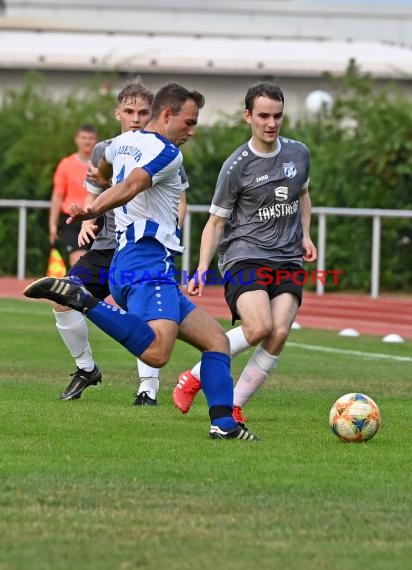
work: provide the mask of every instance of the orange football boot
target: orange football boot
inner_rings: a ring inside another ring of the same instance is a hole
[[[192,374],[190,370],[187,370],[179,375],[178,381],[172,393],[172,399],[176,407],[184,414],[189,411],[196,395],[201,387],[201,382]]]

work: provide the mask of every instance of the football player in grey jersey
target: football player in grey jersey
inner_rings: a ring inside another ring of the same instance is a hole
[[[90,292],[98,298],[103,300],[110,294],[108,280],[110,265],[116,247],[114,217],[113,211],[109,211],[99,220],[99,224],[91,220],[83,221],[78,244],[84,246],[94,240],[92,247],[71,269],[69,274],[82,280]],[[83,314],[60,305],[53,304],[57,328],[64,342],[75,361],[77,368],[70,383],[60,396],[61,400],[71,400],[80,398],[83,390],[89,386],[98,384],[102,378],[101,372],[94,361],[88,337],[88,328]],[[138,81],[128,85],[118,94],[115,118],[119,121],[122,132],[144,128],[150,119],[153,93]],[[135,401],[135,405],[155,405],[157,392],[159,387],[159,370],[137,360],[140,383]],[[99,142],[95,147],[91,160],[90,175],[86,178],[85,185],[88,191],[87,204],[91,204],[107,186],[98,183],[93,177],[92,173],[110,140]],[[181,201],[179,209],[179,223],[183,222],[186,202],[184,190],[187,186],[187,180],[183,171]]]
[[[310,237],[311,203],[308,190],[310,162],[309,150],[303,143],[280,136],[284,107],[284,97],[280,87],[270,82],[262,82],[250,87],[246,94],[244,117],[251,128],[252,138],[232,153],[224,163],[219,174],[210,210],[210,217],[203,231],[197,272],[188,285],[189,294],[201,296],[204,292],[205,277],[214,254],[218,250],[219,267],[225,284],[225,297],[234,321],[239,318],[242,324],[228,332],[232,357],[252,346],[258,345],[236,383],[234,394],[234,418],[242,425],[246,421],[242,409],[265,381],[277,364],[301,303],[304,277],[303,261],[312,262],[317,259],[317,250]],[[173,402],[183,413],[187,413],[200,386],[199,363],[181,374],[173,393]]]

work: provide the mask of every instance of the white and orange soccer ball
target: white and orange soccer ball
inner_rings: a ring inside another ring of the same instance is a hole
[[[340,397],[333,405],[329,414],[329,422],[332,430],[338,438],[345,442],[364,442],[369,440],[375,435],[379,428],[381,420],[381,416],[380,411],[376,403],[369,397],[361,393],[349,393]]]

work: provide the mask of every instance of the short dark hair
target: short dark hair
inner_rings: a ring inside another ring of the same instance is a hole
[[[204,96],[199,92],[195,90],[189,90],[182,86],[176,83],[169,83],[159,89],[154,98],[152,106],[152,117],[157,119],[164,108],[169,107],[172,111],[172,115],[178,115],[183,105],[188,99],[192,99],[200,110],[204,106],[205,100]]]
[[[96,135],[97,135],[97,129],[93,124],[89,123],[85,123],[81,125],[80,125],[78,129],[76,131],[76,135],[80,133],[81,132],[85,132],[92,133]]]
[[[117,103],[121,104],[129,100],[135,101],[136,99],[141,98],[147,101],[151,105],[153,101],[154,96],[153,92],[146,87],[143,83],[139,81],[135,81],[126,85],[119,93],[117,97]]]
[[[253,108],[256,98],[263,96],[273,100],[282,102],[283,105],[284,101],[284,96],[281,88],[277,85],[271,82],[267,81],[254,84],[248,90],[245,97],[245,109],[251,112]]]

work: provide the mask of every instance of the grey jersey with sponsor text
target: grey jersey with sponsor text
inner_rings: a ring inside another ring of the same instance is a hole
[[[115,219],[113,210],[108,210],[103,217],[103,226],[99,232],[93,244],[91,249],[96,249],[100,250],[105,249],[115,249],[117,245],[115,234]],[[100,159],[104,155],[106,147],[109,146],[113,139],[107,139],[96,144],[93,151],[91,159],[91,164],[96,167]],[[105,189],[90,177],[86,177],[85,186],[88,192],[97,195],[101,194]],[[182,184],[181,190],[184,191],[188,190],[189,184],[188,179],[183,165],[181,165],[180,170],[181,186]]]
[[[270,154],[262,154],[253,149],[250,142],[245,143],[229,156],[223,165],[218,177],[215,191],[209,212],[228,219],[219,247],[219,269],[223,272],[229,269],[235,262],[250,259],[277,262],[281,261],[302,263],[302,229],[299,197],[309,184],[310,157],[308,148],[300,142],[285,138],[279,136],[277,150]]]

